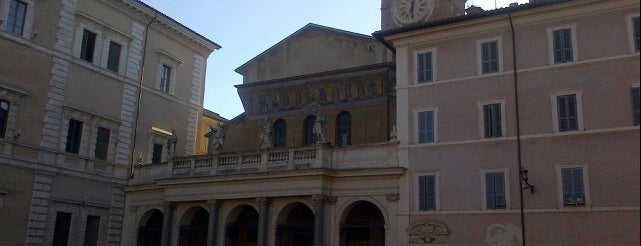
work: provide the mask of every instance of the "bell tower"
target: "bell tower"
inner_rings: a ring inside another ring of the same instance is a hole
[[[466,0],[381,0],[381,30],[387,30],[406,26],[419,24],[447,18],[464,15],[465,11],[465,4]]]

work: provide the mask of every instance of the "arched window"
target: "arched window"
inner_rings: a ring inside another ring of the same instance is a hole
[[[342,112],[337,116],[336,123],[336,136],[337,146],[347,146],[351,144],[351,115],[347,112]]]
[[[305,118],[303,128],[303,145],[306,146],[313,145],[315,142],[315,138],[313,132],[313,127],[316,120],[316,117],[312,115]]]
[[[278,119],[280,120],[275,121],[273,127],[273,138],[274,136],[273,147],[276,148],[281,148],[286,146],[286,122],[282,119]]]

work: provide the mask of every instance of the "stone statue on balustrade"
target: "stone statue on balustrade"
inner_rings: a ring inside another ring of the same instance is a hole
[[[204,136],[208,139],[208,143],[207,150],[208,154],[213,154],[222,150],[224,142],[225,134],[224,128],[222,126],[218,125],[217,127],[210,127],[210,132],[209,132]]]
[[[261,149],[268,149],[272,147],[272,126],[270,121],[269,118],[265,118],[261,123],[260,125],[259,132],[259,138],[261,146]]]
[[[176,156],[176,155],[177,135],[175,130],[172,130],[172,134],[170,138],[167,141],[167,151],[169,158],[172,158]]]
[[[316,143],[322,144],[327,142],[325,137],[324,128],[324,124],[321,113],[320,111],[316,116],[316,120],[314,122],[312,130],[314,136],[316,140]]]

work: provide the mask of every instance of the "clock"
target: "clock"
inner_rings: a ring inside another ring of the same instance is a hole
[[[432,14],[434,4],[434,0],[393,0],[392,9],[392,13],[397,24],[406,25],[415,23],[426,18]]]

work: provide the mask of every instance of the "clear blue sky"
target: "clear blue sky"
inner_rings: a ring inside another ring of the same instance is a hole
[[[219,50],[215,51],[209,56],[207,64],[204,108],[215,112],[228,119],[232,118],[245,111],[234,86],[242,83],[242,76],[233,71],[238,67],[307,24],[312,23],[368,35],[380,29],[380,0],[216,0],[141,0],[146,3],[223,47]],[[524,3],[528,0],[468,0],[466,6],[475,5],[487,10],[496,7],[505,7],[511,2]]]

